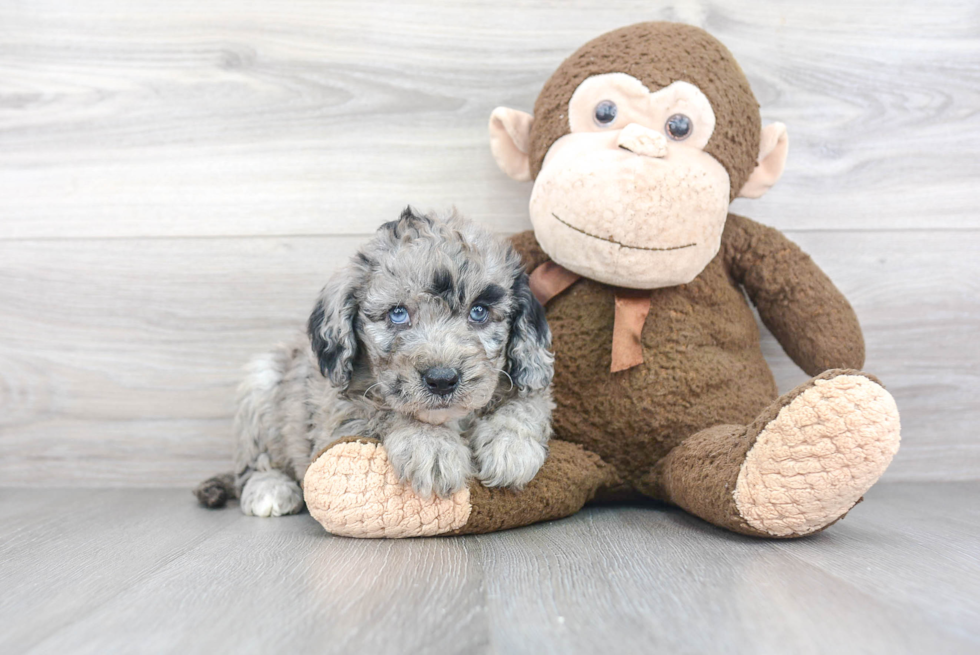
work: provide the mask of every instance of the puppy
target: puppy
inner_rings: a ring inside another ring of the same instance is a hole
[[[543,309],[529,289],[528,278],[514,249],[478,225],[454,214],[443,220],[419,215],[407,208],[398,220],[386,224],[323,289],[308,322],[308,337],[253,360],[240,390],[235,425],[237,471],[204,481],[194,492],[206,507],[220,507],[230,497],[239,497],[245,515],[276,516],[298,512],[303,506],[300,484],[313,456],[334,441],[350,435],[380,439],[397,474],[421,495],[451,495],[475,476],[486,486],[521,488],[533,478],[546,458],[551,429],[553,357],[549,350],[551,337]]]

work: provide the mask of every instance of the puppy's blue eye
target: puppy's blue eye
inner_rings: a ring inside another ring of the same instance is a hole
[[[396,325],[405,325],[409,323],[409,314],[406,308],[398,306],[389,310],[388,317],[391,322]]]
[[[489,311],[487,307],[482,305],[474,305],[470,310],[469,319],[477,323],[482,323],[486,321],[489,316]]]

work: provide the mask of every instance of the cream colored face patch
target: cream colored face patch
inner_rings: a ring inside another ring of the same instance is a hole
[[[631,124],[643,126],[655,131],[665,133],[668,119],[676,115],[687,116],[691,122],[691,132],[680,141],[687,147],[703,149],[713,133],[715,125],[715,117],[708,98],[694,85],[680,80],[653,93],[638,79],[622,73],[609,73],[588,78],[579,85],[569,102],[569,124],[572,133],[613,131],[620,130]],[[608,113],[608,105],[602,103],[611,103],[615,107],[613,119],[608,124],[597,118],[597,110]]]
[[[844,375],[819,381],[781,409],[776,418],[763,429],[741,467],[733,495],[739,513],[752,527],[771,535],[783,537],[805,535],[826,526],[847,512],[880,477],[898,450],[900,439],[899,415],[894,400],[884,388],[864,376]]]
[[[569,102],[569,121],[572,132],[557,140],[547,152],[531,196],[530,215],[539,244],[555,262],[580,275],[618,286],[645,289],[673,286],[692,281],[717,254],[728,209],[731,182],[723,166],[703,149],[714,130],[715,118],[709,102],[700,90],[686,82],[676,82],[652,94],[638,79],[619,72],[591,77],[580,85]]]

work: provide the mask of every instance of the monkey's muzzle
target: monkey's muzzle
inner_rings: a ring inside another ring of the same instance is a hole
[[[665,136],[659,132],[635,123],[629,123],[620,133],[616,142],[618,147],[639,155],[658,158],[664,158],[667,154],[667,145]]]

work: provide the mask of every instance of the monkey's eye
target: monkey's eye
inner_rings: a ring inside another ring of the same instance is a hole
[[[388,312],[388,318],[391,323],[395,325],[402,326],[408,325],[410,320],[409,314],[406,308],[402,306],[397,306],[392,308]]]
[[[476,323],[485,323],[489,316],[489,311],[487,307],[483,305],[475,305],[470,309],[469,316],[470,320]]]
[[[601,127],[606,127],[614,121],[617,115],[617,107],[615,103],[609,100],[603,100],[596,105],[594,112],[594,119],[597,125]]]
[[[674,114],[668,118],[664,128],[671,139],[678,141],[684,140],[690,135],[693,130],[693,124],[691,120],[688,116],[681,114]]]

